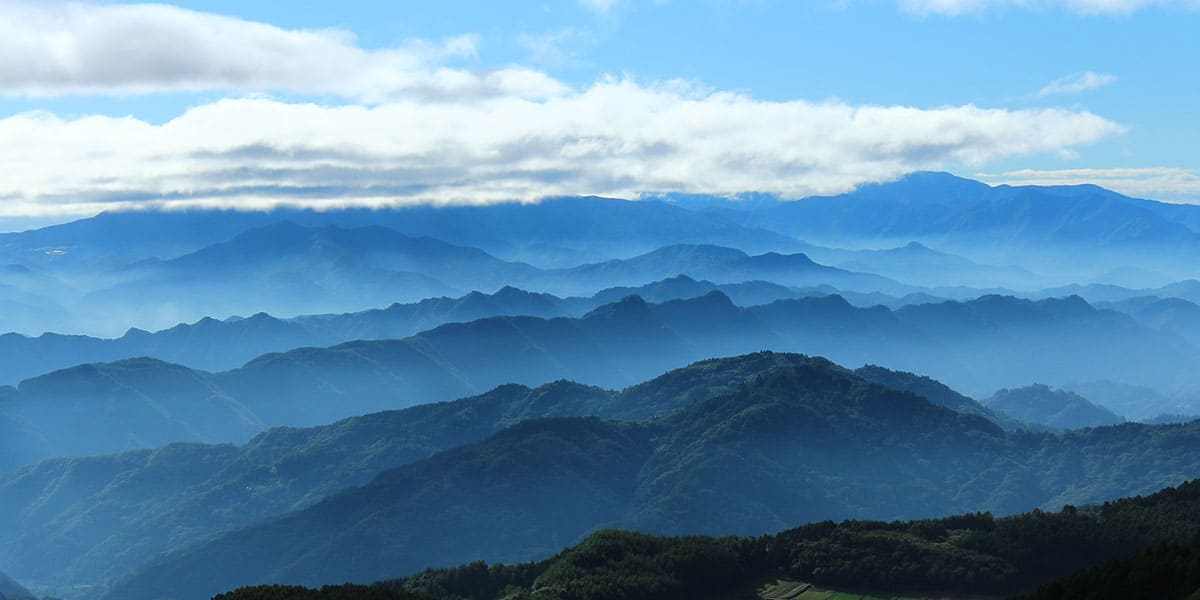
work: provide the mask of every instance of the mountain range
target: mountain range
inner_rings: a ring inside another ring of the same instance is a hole
[[[746,203],[717,199],[693,205],[654,200],[631,201],[597,198],[559,198],[534,204],[365,210],[236,212],[214,210],[119,212],[26,232],[0,235],[0,330],[36,334],[48,331],[116,335],[130,328],[157,329],[210,316],[218,318],[266,312],[282,316],[354,310],[508,285],[560,295],[590,295],[607,286],[635,286],[683,274],[727,284],[755,278],[789,286],[829,285],[848,292],[930,295],[961,300],[991,292],[1063,297],[1067,284],[1113,286],[1126,291],[1163,290],[1153,296],[1195,298],[1180,281],[1196,278],[1197,218],[1194,209],[1129,198],[1095,187],[995,187],[938,173],[918,173],[891,183],[867,186],[843,196],[783,202],[767,199]]]
[[[717,211],[745,226],[761,227],[813,243],[876,248],[915,241],[993,264],[1015,264],[1051,276],[1065,275],[1078,280],[1081,272],[1095,277],[1122,266],[1161,271],[1182,279],[1196,273],[1190,258],[1200,249],[1200,208],[1130,198],[1096,186],[993,186],[943,173],[915,173],[890,183],[865,185],[847,194],[771,204],[742,212],[731,206]]]
[[[1184,426],[1129,425],[1064,434],[1007,433],[988,420],[935,405],[918,396],[878,386],[821,359],[794,357],[727,390],[645,422],[613,422],[593,418],[556,418],[520,422],[478,443],[461,446],[377,475],[367,484],[336,493],[309,507],[172,551],[109,588],[108,598],[206,597],[220,590],[264,582],[319,584],[345,580],[367,582],[435,566],[482,560],[520,561],[546,556],[600,528],[617,527],[653,533],[757,534],[824,519],[905,519],[982,509],[1001,514],[1098,501],[1158,489],[1200,467],[1197,423]]]
[[[801,356],[760,353],[729,359],[703,361],[617,392],[561,381],[532,388],[509,384],[479,396],[356,417],[309,429],[276,428],[255,437],[242,446],[185,444],[92,457],[49,459],[0,479],[0,564],[11,565],[31,581],[83,589],[130,570],[159,553],[195,539],[311,505],[319,499],[347,487],[364,484],[384,469],[411,463],[447,449],[479,441],[519,422],[539,418],[596,415],[611,419],[641,420],[668,413],[730,390],[762,372],[808,360]],[[863,376],[895,388],[927,391],[931,401],[973,414],[988,414],[987,409],[929,378],[872,367],[859,370]]]
[[[1192,519],[1189,489],[1092,507],[1194,478],[1200,463],[1200,371],[1200,209],[1131,198],[1092,186],[991,186],[941,173],[919,173],[837,196],[785,201],[771,197],[552,198],[538,203],[379,209],[119,212],[0,237],[0,332],[0,411],[0,568],[36,591],[66,598],[207,597],[242,585],[363,583],[457,565],[366,588],[331,588],[329,594],[381,593],[405,597],[476,597],[466,580],[507,598],[604,596],[605,585],[699,596],[738,580],[737,593],[791,598],[840,590],[910,592],[984,594],[1031,593],[1034,584],[1140,550],[1187,561],[1191,540],[1165,533],[1165,517]],[[1107,568],[1038,592],[1087,588],[1115,571]],[[0,574],[0,596],[28,593]],[[1147,559],[1134,557],[1124,568],[1144,571]],[[264,588],[265,598],[304,590]],[[594,573],[600,556],[613,570]]]
[[[1123,314],[1096,310],[1079,298],[1036,301],[999,297],[890,309],[853,307],[841,297],[803,298],[741,308],[718,291],[696,298],[651,304],[635,296],[599,307],[578,318],[497,317],[443,325],[404,339],[349,342],[325,348],[304,348],[259,356],[237,369],[211,373],[145,358],[73,367],[22,381],[16,388],[0,388],[0,421],[7,447],[0,464],[5,470],[49,456],[103,453],[180,441],[241,442],[268,425],[314,425],[357,414],[477,394],[505,383],[539,384],[563,378],[606,387],[622,387],[704,357],[765,349],[818,353],[848,365],[879,364],[889,368],[925,373],[973,395],[1034,380],[1056,384],[1117,378],[1136,384],[1196,390],[1195,350],[1141,326]]]
[[[236,368],[263,354],[313,346],[328,346],[351,341],[404,338],[446,323],[471,321],[496,316],[579,317],[598,307],[635,294],[652,303],[700,297],[718,290],[740,306],[767,304],[779,300],[839,294],[858,307],[881,305],[897,307],[926,300],[943,300],[927,296],[896,297],[848,292],[829,286],[797,288],[761,281],[750,281],[733,284],[718,284],[681,275],[643,285],[607,288],[589,297],[562,297],[505,286],[492,294],[472,292],[460,297],[435,297],[408,304],[395,303],[383,308],[348,313],[307,315],[281,319],[264,313],[218,320],[211,317],[153,332],[133,328],[117,339],[47,333],[34,337],[11,333],[0,336],[0,360],[7,366],[0,376],[0,384],[14,385],[27,378],[88,362],[109,362],[127,358],[150,357],[212,372]]]

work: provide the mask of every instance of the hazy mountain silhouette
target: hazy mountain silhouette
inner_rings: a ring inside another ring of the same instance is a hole
[[[1198,434],[1195,427],[1126,425],[1116,430],[1090,430],[1069,434],[1008,434],[987,420],[938,407],[917,396],[877,386],[819,358],[764,372],[732,390],[641,425],[590,419],[553,419],[521,423],[492,437],[380,475],[366,485],[339,493],[295,513],[229,533],[167,555],[111,589],[107,597],[137,599],[169,591],[182,597],[205,597],[215,591],[269,580],[310,584],[346,580],[369,581],[439,564],[456,564],[476,559],[516,561],[547,555],[599,527],[627,527],[657,533],[757,533],[821,519],[864,518],[911,518],[971,510],[1012,513],[1038,506],[1088,502],[1162,487],[1200,466],[1200,445],[1186,443]],[[1145,451],[1165,442],[1181,451],[1167,455]]]
[[[1200,235],[1194,227],[1199,212],[1192,207],[1173,207],[1150,201],[1133,199],[1093,186],[992,186],[942,173],[915,173],[890,183],[865,185],[847,194],[782,203],[750,212],[742,222],[751,226],[759,226],[812,242],[839,245],[855,244],[878,247],[917,241],[991,263],[1018,264],[1054,275],[1070,275],[1072,268],[1084,267],[1099,274],[1125,264],[1181,273],[1194,272],[1190,265],[1200,247]]]
[[[1165,390],[1198,388],[1195,348],[1142,326],[1125,314],[1096,310],[1079,298],[1032,301],[995,296],[968,302],[910,306],[893,312],[883,307],[857,308],[837,296],[784,300],[761,306],[738,307],[718,291],[701,297],[650,304],[635,296],[599,307],[578,318],[492,317],[464,323],[449,323],[404,339],[355,341],[324,348],[309,347],[260,356],[239,368],[213,374],[147,359],[66,369],[25,381],[0,404],[14,435],[29,439],[0,460],[5,469],[50,455],[108,452],[176,441],[243,441],[260,426],[319,424],[352,415],[477,394],[504,383],[537,384],[563,378],[606,387],[623,387],[699,359],[766,349],[820,353],[847,365],[880,364],[893,369],[923,372],[971,395],[1036,380],[1054,384],[1115,379]],[[101,432],[90,431],[90,418],[113,425]],[[180,380],[182,393],[160,382]]]
[[[697,362],[618,392],[561,381],[532,388],[508,384],[479,396],[356,417],[309,429],[277,428],[256,436],[243,446],[182,444],[94,457],[49,459],[0,479],[0,562],[17,569],[31,580],[61,586],[92,584],[129,571],[159,553],[207,535],[307,506],[342,488],[366,483],[380,471],[428,457],[439,451],[477,441],[524,420],[551,417],[598,415],[606,418],[638,420],[655,417],[732,390],[758,374],[809,360],[797,355],[758,353],[731,358]],[[925,378],[922,385],[971,409],[969,401]],[[918,381],[915,375],[889,372],[875,366],[871,373],[896,381]]]
[[[1124,418],[1103,407],[1096,405],[1076,393],[1051,388],[1045,385],[1035,384],[1034,385],[1013,389],[1002,389],[983,401],[986,407],[1021,421],[1042,425],[1056,430],[1076,429],[1114,425],[1124,422]]]

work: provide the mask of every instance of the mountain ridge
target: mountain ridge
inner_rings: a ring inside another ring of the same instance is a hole
[[[212,591],[271,579],[310,585],[349,577],[363,581],[419,570],[440,560],[453,564],[479,559],[527,560],[530,547],[552,548],[525,543],[493,546],[494,554],[442,554],[460,536],[487,531],[493,521],[526,523],[535,540],[555,539],[528,507],[551,503],[560,535],[581,536],[594,528],[627,527],[653,533],[761,533],[775,527],[835,518],[925,518],[966,508],[1010,514],[1028,509],[1032,489],[1044,503],[1082,503],[1159,487],[1184,475],[1190,460],[1200,464],[1200,451],[1170,458],[1142,453],[1145,444],[1180,444],[1196,435],[1195,425],[1087,430],[1064,437],[1047,434],[1009,434],[983,418],[938,407],[911,393],[894,391],[866,381],[829,362],[814,358],[759,373],[732,390],[639,425],[576,418],[527,422],[473,445],[378,475],[370,484],[342,492],[283,518],[230,533],[166,557],[109,589],[108,598],[142,598],[169,587]],[[510,464],[521,474],[527,465],[552,462],[545,497],[518,474],[512,486],[496,490],[488,482],[504,480],[496,465]],[[1107,473],[1104,481],[1127,487],[1125,494],[1109,488],[1081,490],[1081,473],[1057,466],[1080,460]],[[434,518],[439,559],[412,553],[435,533],[417,524]],[[1112,452],[1159,461],[1153,468],[1114,461]],[[433,517],[426,501],[435,498],[457,517]],[[584,496],[561,494],[568,479],[571,489],[590,490],[597,503],[588,505]],[[505,449],[515,444],[522,459],[508,464]],[[285,540],[300,552],[272,550],[277,540]],[[580,471],[565,466],[580,452]],[[1040,463],[998,468],[1017,459]],[[376,562],[381,543],[387,558]],[[546,443],[559,450],[548,458]],[[483,488],[474,487],[486,471]]]

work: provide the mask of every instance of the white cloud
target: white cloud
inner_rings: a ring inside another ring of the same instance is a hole
[[[120,5],[20,1],[0,3],[5,18],[0,21],[0,94],[39,96],[83,94],[117,95],[199,90],[278,91],[337,96],[370,102],[419,97],[472,97],[496,95],[548,96],[564,92],[562,85],[543,74],[520,66],[479,72],[444,68],[445,60],[473,56],[477,40],[467,35],[436,43],[416,42],[394,49],[368,50],[358,47],[351,33],[339,30],[286,30],[266,24],[156,4]]]
[[[1130,196],[1185,203],[1200,203],[1200,172],[1191,169],[1164,167],[1147,168],[1075,169],[1053,170],[1019,170],[996,174],[985,174],[978,176],[989,183],[1019,185],[1057,185],[1096,184]]]
[[[1111,74],[1086,71],[1066,76],[1055,80],[1046,85],[1038,92],[1038,96],[1043,97],[1055,95],[1070,95],[1077,94],[1109,85],[1117,81],[1117,77]]]
[[[678,81],[650,84],[608,77],[582,89],[571,87],[539,71],[518,66],[479,72],[444,65],[448,58],[472,55],[476,43],[468,37],[378,51],[361,50],[346,32],[289,31],[262,24],[158,5],[8,4],[0,29],[0,93],[61,95],[79,93],[129,94],[174,90],[234,90],[243,95],[275,90],[338,99],[327,104],[288,102],[261,96],[225,99],[197,106],[163,124],[97,115],[70,120],[38,111],[0,119],[0,215],[86,214],[113,207],[205,205],[253,208],[280,205],[328,206],[529,201],[552,195],[597,194],[630,197],[669,191],[722,194],[761,190],[791,197],[844,191],[862,183],[885,180],[913,170],[984,164],[996,159],[1040,153],[1059,154],[1122,132],[1122,126],[1087,111],[1056,109],[987,109],[970,106],[926,107],[853,105],[842,102],[766,101]]]
[[[514,200],[530,201],[550,195],[599,194],[629,197],[666,191],[724,194],[748,191],[773,192],[792,197],[843,191],[861,183],[892,178],[909,171],[958,164],[981,165],[995,158],[1061,150],[1122,132],[1121,126],[1087,112],[1046,109],[1009,111],[968,106],[926,109],[898,106],[855,106],[837,102],[770,102],[730,93],[697,93],[682,85],[645,86],[626,80],[604,80],[582,91],[543,100],[507,97],[463,103],[396,102],[370,107],[286,103],[269,99],[227,99],[195,108],[160,126],[129,118],[89,117],[70,121],[39,112],[0,119],[0,214],[88,213],[105,207],[207,205],[254,207],[288,204],[315,206],[372,205],[423,202],[481,203]]]
[[[925,15],[929,14],[958,15],[975,13],[994,8],[1012,7],[1033,8],[1062,8],[1083,14],[1106,14],[1111,15],[1128,14],[1153,6],[1172,8],[1195,9],[1200,8],[1200,3],[1196,0],[898,0],[901,7],[909,12]]]

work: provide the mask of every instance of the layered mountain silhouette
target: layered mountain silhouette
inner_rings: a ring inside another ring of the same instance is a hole
[[[0,255],[17,264],[93,270],[99,266],[117,266],[152,258],[169,259],[229,240],[241,233],[285,221],[309,228],[382,226],[412,237],[432,237],[458,245],[476,247],[515,261],[537,256],[564,267],[619,255],[637,254],[668,244],[715,244],[736,247],[752,252],[792,249],[797,242],[779,234],[738,225],[717,216],[691,211],[662,202],[634,202],[593,197],[549,199],[536,204],[506,204],[448,207],[417,206],[377,210],[359,209],[321,211],[282,209],[267,212],[214,210],[107,212],[95,217],[21,233],[0,234]]]
[[[682,274],[726,284],[755,278],[790,286],[831,285],[846,292],[931,295],[958,299],[1006,289],[1052,297],[1077,293],[1092,301],[1113,300],[1096,290],[1038,289],[1057,284],[1112,284],[1193,279],[1200,218],[1194,208],[1128,198],[1097,187],[994,187],[944,174],[920,172],[893,183],[866,186],[843,196],[784,202],[765,199],[752,203],[718,200],[688,208],[678,203],[564,197],[531,204],[367,210],[236,212],[231,211],[117,212],[33,231],[0,235],[0,330],[36,334],[51,330],[115,335],[131,327],[154,329],[203,317],[266,312],[283,316],[319,312],[341,312],[510,285],[562,295],[588,295],[609,286],[635,286]],[[1188,285],[1173,285],[1135,293],[1198,300]]]
[[[1150,296],[1141,296],[1117,302],[1102,303],[1100,306],[1129,314],[1142,323],[1154,328],[1180,336],[1192,344],[1200,344],[1200,305],[1182,298]]]
[[[1032,301],[996,296],[973,301],[910,306],[893,312],[883,307],[857,308],[838,296],[784,300],[761,306],[739,307],[718,291],[696,298],[651,304],[636,296],[602,306],[578,318],[497,317],[443,325],[404,339],[350,342],[325,348],[310,347],[263,355],[236,369],[211,374],[148,358],[74,367],[33,378],[0,393],[0,415],[11,450],[0,461],[5,470],[48,456],[109,452],[180,441],[241,442],[266,425],[314,425],[357,414],[477,394],[505,383],[538,384],[563,378],[606,387],[623,387],[702,358],[768,349],[820,353],[846,365],[880,364],[896,370],[922,371],[972,395],[1033,380],[1056,384],[1118,378],[1131,383],[1185,389],[1196,386],[1195,349],[1141,326],[1127,315],[1095,309],[1079,298]],[[93,432],[93,421],[111,425]]]
[[[0,374],[0,384],[15,384],[27,378],[87,362],[106,362],[138,357],[150,357],[198,369],[218,371],[236,368],[263,354],[305,347],[328,346],[350,341],[404,338],[449,322],[464,322],[495,316],[578,317],[602,305],[636,294],[653,303],[699,297],[718,290],[740,306],[767,304],[778,300],[841,294],[855,306],[868,307],[880,304],[897,307],[926,300],[930,297],[893,297],[880,294],[858,294],[827,286],[796,288],[756,280],[733,284],[719,284],[682,275],[644,285],[607,288],[589,297],[560,297],[506,286],[491,294],[472,292],[460,297],[435,297],[408,304],[394,303],[384,308],[346,313],[333,313],[280,318],[263,313],[219,320],[210,317],[153,332],[133,328],[118,338],[100,338],[89,336],[48,333],[33,337],[11,333],[0,336],[0,358],[6,367]]]
[[[366,485],[335,494],[307,508],[170,553],[108,590],[111,598],[150,598],[169,592],[183,598],[204,597],[219,590],[268,581],[311,584],[348,580],[370,581],[438,565],[480,560],[520,561],[547,555],[598,528],[621,527],[656,533],[761,533],[815,520],[852,518],[895,519],[977,510],[1008,514],[1040,506],[1085,503],[1162,487],[1200,466],[1200,447],[1186,442],[1198,435],[1196,427],[1124,425],[1116,429],[1060,434],[1006,433],[988,420],[935,405],[918,396],[872,384],[825,360],[798,358],[791,364],[767,370],[728,391],[650,421],[635,423],[572,418],[527,421],[478,443],[453,449],[401,468],[382,472]],[[1169,455],[1145,451],[1163,443],[1179,449]]]
[[[914,241],[894,248],[849,250],[816,246],[804,249],[807,254],[821,263],[849,270],[879,274],[911,284],[935,288],[961,286],[983,288],[1003,287],[1017,289],[1039,287],[1046,281],[1038,275],[1023,268],[1010,266],[1002,267],[984,264],[953,254],[933,249],[922,243]]]
[[[480,396],[357,417],[310,429],[273,429],[255,437],[242,446],[185,444],[92,457],[50,459],[0,479],[0,562],[18,569],[31,580],[48,583],[93,584],[128,572],[155,555],[191,540],[307,506],[345,487],[364,484],[383,470],[422,459],[443,450],[479,441],[507,427],[530,419],[595,415],[610,419],[641,420],[664,414],[732,390],[758,374],[809,360],[797,355],[759,353],[733,358],[699,362],[617,392],[561,381],[533,388],[507,384]],[[935,392],[935,399],[972,413],[986,410],[928,378],[871,367],[870,374],[898,388],[925,389]]]
[[[1072,569],[1162,542],[1164,561],[1189,556],[1189,540],[1162,535],[1171,519],[1194,519],[1190,508],[1123,520],[1138,508],[1165,506],[1195,491],[1089,507],[1193,478],[1200,467],[1200,279],[1200,209],[1131,198],[1093,186],[992,186],[942,173],[918,173],[837,196],[784,201],[771,197],[555,198],[532,204],[332,210],[114,212],[66,224],[0,236],[0,333],[0,379],[0,568],[39,592],[67,598],[205,597],[245,584],[365,582],[474,561],[538,561],[582,540],[584,545],[542,562],[426,573],[421,591],[449,597],[454,584],[507,581],[485,597],[614,584],[593,567],[607,561],[623,589],[688,594],[711,587],[694,575],[738,572],[752,594],[770,573],[824,583],[958,581],[932,591],[1007,595]],[[752,535],[708,541],[699,564],[672,539],[600,531],[612,527],[656,534]],[[0,600],[29,592],[0,574]],[[1112,573],[1101,571],[1066,584],[1081,590]],[[762,593],[796,592],[791,579]]]

